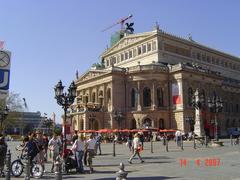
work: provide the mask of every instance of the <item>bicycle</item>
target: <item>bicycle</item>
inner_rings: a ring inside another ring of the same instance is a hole
[[[26,160],[26,155],[21,154],[20,158],[18,155],[18,158],[11,163],[11,172],[14,177],[17,177],[21,176],[23,172],[25,167],[24,166],[23,162],[22,162],[25,158]],[[43,166],[35,161],[32,161],[30,165],[30,171],[31,175],[35,178],[41,178],[43,175],[44,170]]]

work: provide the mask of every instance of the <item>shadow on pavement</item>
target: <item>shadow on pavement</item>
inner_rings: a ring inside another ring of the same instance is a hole
[[[135,180],[163,180],[168,179],[181,178],[179,177],[173,177],[159,176],[155,176],[151,177],[129,177],[126,179]],[[94,179],[97,180],[114,180],[117,178],[97,178],[99,179]]]
[[[143,156],[143,159],[174,159],[172,158],[171,158],[167,156],[161,156],[147,157]]]

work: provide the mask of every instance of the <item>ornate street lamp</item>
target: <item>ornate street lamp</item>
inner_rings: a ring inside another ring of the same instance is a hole
[[[197,88],[196,91],[193,96],[192,99],[192,105],[195,109],[195,118],[194,133],[200,137],[204,136],[205,135],[203,127],[203,124],[201,118],[201,110],[204,108],[205,104],[205,98],[203,93],[199,93],[199,91]]]
[[[121,128],[121,122],[124,116],[123,115],[121,111],[118,111],[116,110],[113,115],[113,117],[118,123],[118,128],[122,129]]]
[[[66,93],[63,92],[64,86],[62,86],[62,84],[61,79],[56,86],[55,85],[55,89],[54,87],[55,93],[55,99],[56,99],[58,104],[64,109],[64,114],[63,129],[64,127],[63,136],[63,150],[67,149],[66,148],[66,127],[67,111],[71,104],[73,104],[74,100],[76,96],[76,90],[77,88],[73,80],[72,82],[68,89],[68,93],[64,92]]]
[[[1,126],[0,129],[1,134],[3,130],[3,121],[7,118],[9,110],[9,109],[6,105],[5,108],[2,110],[0,110],[0,119],[1,123],[0,124]]]
[[[215,123],[214,121],[215,127],[215,139],[217,142],[219,138],[218,137],[218,126],[217,115],[220,111],[221,113],[223,109],[223,103],[222,99],[218,96],[217,97],[215,93],[213,96],[213,97],[210,98],[209,96],[208,101],[208,106],[210,110],[210,112],[214,113],[215,117]]]

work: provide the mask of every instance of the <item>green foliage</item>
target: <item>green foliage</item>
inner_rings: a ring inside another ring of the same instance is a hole
[[[104,64],[102,63],[95,63],[91,66],[94,68],[99,69],[103,69],[104,68]]]
[[[21,119],[22,113],[24,110],[22,101],[20,97],[20,94],[12,92],[10,92],[8,98],[7,96],[6,100],[1,99],[0,102],[0,111],[3,111],[7,105],[9,110],[7,118],[3,121],[3,126],[6,127],[14,127],[18,122],[18,127],[20,124],[20,127],[24,128],[26,127],[22,124],[20,123],[22,122],[18,120]]]
[[[62,129],[58,127],[57,126],[54,130],[54,133],[59,136],[62,134]]]

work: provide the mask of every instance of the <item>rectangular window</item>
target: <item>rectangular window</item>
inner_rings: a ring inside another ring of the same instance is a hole
[[[228,67],[228,63],[226,61],[224,66],[227,67]]]
[[[201,54],[199,53],[197,53],[197,59],[200,60],[201,58]]]
[[[219,65],[219,59],[217,57],[216,62],[216,64]]]
[[[146,53],[146,45],[145,44],[142,46],[142,50],[143,54]]]
[[[207,56],[207,62],[210,62],[210,58],[211,57]]]
[[[141,48],[139,45],[138,50],[138,55],[140,55],[142,53]]]
[[[120,61],[120,57],[121,56],[117,55],[117,63],[121,62]]]
[[[136,48],[134,48],[133,51],[133,57],[137,56],[136,55]]]
[[[124,61],[124,54],[121,54],[121,61]]]
[[[155,51],[156,49],[156,41],[153,41],[153,43],[152,47],[153,45],[152,50]]]
[[[202,60],[205,61],[206,61],[206,57],[203,53],[202,55]]]
[[[116,57],[114,56],[115,57],[111,57],[111,61],[113,65],[114,64],[116,63]]]
[[[105,61],[107,62],[107,66],[109,66],[109,60]]]
[[[130,50],[129,53],[129,59],[132,58],[132,50]]]
[[[195,52],[192,52],[192,58],[194,58],[195,60],[196,56]]]
[[[129,59],[128,58],[128,52],[125,52],[125,60]]]
[[[151,43],[148,43],[147,46],[147,50],[148,52],[151,51]]]
[[[215,59],[216,58],[212,57],[212,63],[215,64]]]

